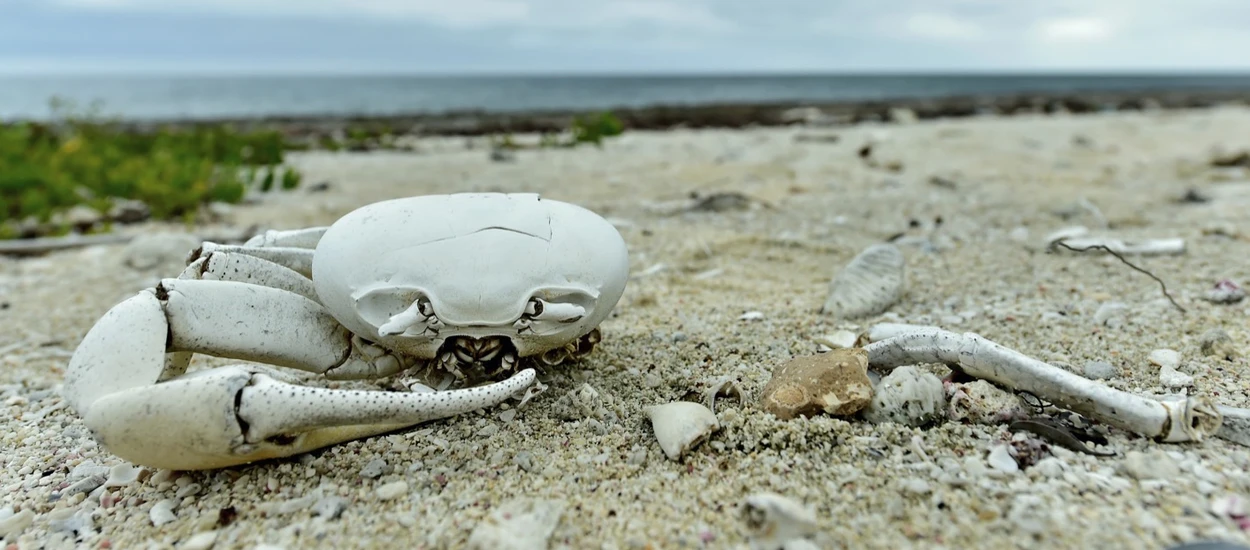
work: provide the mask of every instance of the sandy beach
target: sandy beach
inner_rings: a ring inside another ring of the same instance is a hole
[[[587,207],[615,223],[630,248],[632,277],[615,313],[602,325],[603,341],[584,362],[542,372],[548,390],[523,406],[491,409],[281,460],[200,473],[146,470],[127,480],[124,462],[98,447],[58,393],[69,356],[87,331],[111,306],[183,268],[183,257],[172,252],[147,269],[127,266],[128,244],[95,246],[28,258],[0,257],[0,490],[0,534],[9,548],[461,548],[495,511],[533,508],[556,518],[547,547],[578,549],[749,548],[739,506],[750,493],[775,492],[812,508],[820,528],[810,542],[817,548],[1158,548],[1202,539],[1250,543],[1245,503],[1250,497],[1250,449],[1222,439],[1166,445],[1112,428],[1102,457],[1047,444],[1041,461],[1014,472],[993,466],[990,449],[1015,437],[1005,426],[949,422],[921,428],[827,415],[783,421],[760,409],[757,398],[775,368],[794,357],[819,353],[821,336],[843,329],[860,332],[880,322],[916,323],[976,334],[1081,375],[1094,363],[1109,363],[1111,387],[1145,395],[1200,394],[1219,404],[1250,408],[1250,300],[1218,305],[1202,298],[1221,279],[1250,286],[1250,169],[1210,167],[1211,157],[1250,148],[1250,107],[985,117],[847,126],[630,131],[598,148],[521,150],[509,161],[492,160],[485,138],[419,137],[408,151],[294,153],[288,160],[305,172],[305,188],[231,208],[199,234],[325,225],[362,204],[402,196],[465,191],[534,192]],[[819,314],[831,278],[866,246],[893,241],[906,256],[907,293],[885,313],[847,324]],[[656,442],[645,408],[688,398],[728,375],[745,391],[745,399],[720,398],[714,405],[721,429],[678,461],[668,459]],[[1185,253],[1131,259],[1163,280],[1185,313],[1170,304],[1156,282],[1107,255],[1046,252],[1045,235],[1075,224],[1122,239],[1183,238]],[[1192,385],[1167,388],[1147,357],[1156,349],[1176,349]],[[1205,356],[1203,336],[1218,328],[1230,337],[1236,357]],[[150,222],[118,229],[126,233],[186,232],[185,226]],[[384,389],[391,381],[329,384],[309,375],[307,384]],[[698,197],[735,193],[721,208],[700,208]],[[65,496],[92,476],[117,480]],[[197,356],[193,369],[231,363]],[[922,368],[942,377],[948,369],[928,364]]]

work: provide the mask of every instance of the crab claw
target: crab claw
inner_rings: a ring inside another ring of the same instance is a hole
[[[500,383],[459,390],[423,393],[342,390],[307,387],[280,382],[250,367],[232,366],[195,372],[155,385],[133,388],[98,399],[85,414],[86,425],[105,448],[123,459],[148,466],[180,470],[210,469],[293,455],[495,405],[523,391],[535,381],[535,372],[529,368]]]
[[[165,280],[156,288],[141,292],[114,307],[85,335],[69,364],[62,394],[104,448],[122,458],[145,466],[182,470],[211,469],[288,456],[499,404],[533,385],[537,375],[531,368],[495,384],[451,391],[422,393],[326,389],[279,382],[254,365],[238,365],[185,373],[187,361],[172,360],[196,352],[297,368],[323,374],[337,369],[362,366],[348,362],[356,355],[348,333],[315,303],[296,293],[252,285],[217,281]],[[255,311],[266,311],[269,316],[257,317]]]

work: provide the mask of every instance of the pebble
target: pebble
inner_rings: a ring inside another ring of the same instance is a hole
[[[936,375],[913,366],[906,366],[895,369],[881,380],[875,389],[872,401],[862,412],[863,418],[873,423],[893,422],[913,427],[921,427],[934,422],[945,415],[945,401],[943,384]]]
[[[367,479],[376,479],[380,477],[389,470],[388,465],[385,460],[379,458],[372,460],[360,469],[360,476]]]
[[[1207,357],[1215,357],[1224,361],[1234,361],[1240,356],[1231,337],[1227,332],[1220,328],[1213,328],[1205,331],[1200,337],[1200,349],[1203,355]]]
[[[1149,354],[1148,361],[1160,368],[1158,376],[1161,384],[1168,388],[1177,388],[1191,385],[1194,381],[1193,376],[1177,370],[1180,364],[1180,353],[1170,349],[1156,349]]]
[[[1246,294],[1245,290],[1239,285],[1231,280],[1226,279],[1218,282],[1210,289],[1207,292],[1204,298],[1208,301],[1217,304],[1231,304],[1239,302],[1245,298]]]
[[[334,496],[329,496],[320,499],[313,505],[312,509],[313,513],[327,520],[333,520],[338,519],[348,506],[348,501],[342,497]]]
[[[1110,379],[1118,376],[1119,372],[1117,368],[1109,363],[1102,361],[1090,361],[1084,364],[1084,375],[1088,378],[1097,380],[1104,379]]]
[[[901,483],[903,490],[910,494],[919,495],[928,494],[932,489],[931,485],[925,480],[913,477],[905,479]]]
[[[15,512],[10,508],[0,509],[0,537],[14,537],[20,534],[34,522],[36,515],[32,510],[24,509],[19,512]]]
[[[566,507],[563,501],[552,499],[517,499],[502,503],[485,518],[475,526],[468,541],[468,548],[475,550],[546,550],[549,546],[549,539],[558,525]]]
[[[648,407],[646,411],[651,420],[654,434],[662,450],[669,459],[677,460],[704,441],[721,428],[713,412],[702,404],[684,401],[679,401],[661,405]]]
[[[989,466],[995,470],[1009,474],[1019,472],[1019,465],[1016,460],[1011,454],[1009,446],[1005,444],[994,445],[988,454],[987,459]]]
[[[200,532],[187,539],[180,547],[184,550],[208,550],[216,543],[218,535],[218,531],[214,530],[212,531]]]
[[[821,310],[824,314],[848,320],[869,316],[885,311],[901,298],[905,289],[905,260],[900,250],[892,244],[884,243],[870,246],[853,259],[848,265],[831,280],[828,290],[829,294]]]
[[[153,505],[149,512],[149,518],[153,525],[159,527],[174,521],[177,519],[174,510],[179,501],[172,499],[166,499],[158,502]]]
[[[823,413],[842,416],[854,414],[866,407],[873,397],[873,386],[867,375],[868,356],[862,348],[838,349],[825,353],[794,358],[774,370],[771,378],[762,390],[760,400],[763,409],[784,420]]]
[[[375,493],[380,500],[391,500],[404,495],[409,492],[409,486],[407,482],[401,480],[384,484],[376,488]]]
[[[1172,479],[1180,474],[1180,468],[1168,453],[1160,449],[1156,449],[1147,452],[1139,451],[1130,451],[1124,456],[1123,467],[1126,474],[1139,481],[1150,480],[1165,480]]]
[[[138,467],[127,464],[119,464],[114,466],[110,469],[108,477],[103,486],[105,487],[126,486],[138,480],[145,471],[143,467]]]

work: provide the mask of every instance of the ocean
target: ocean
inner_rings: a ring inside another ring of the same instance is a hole
[[[562,109],[585,110],[654,105],[683,105],[721,103],[819,102],[950,96],[1097,91],[1191,90],[1204,91],[1250,90],[1250,75],[1124,75],[1120,76],[975,74],[971,75],[585,76],[60,76],[0,76],[0,120],[45,119],[52,115],[48,102],[54,95],[84,106],[97,101],[102,114],[133,119],[188,119],[233,117],[408,114],[474,110],[511,111]]]

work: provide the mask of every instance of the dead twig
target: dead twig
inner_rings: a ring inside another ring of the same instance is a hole
[[[1082,248],[1075,248],[1064,243],[1063,240],[1053,241],[1052,246],[1060,246],[1066,249],[1076,252],[1084,252],[1092,250],[1102,250],[1110,254],[1131,268],[1146,275],[1156,281],[1160,285],[1163,294],[1177,309],[1183,313],[1188,311],[1176,301],[1169,292],[1164,281],[1152,273],[1130,262],[1119,253],[1104,245],[1093,245]]]

